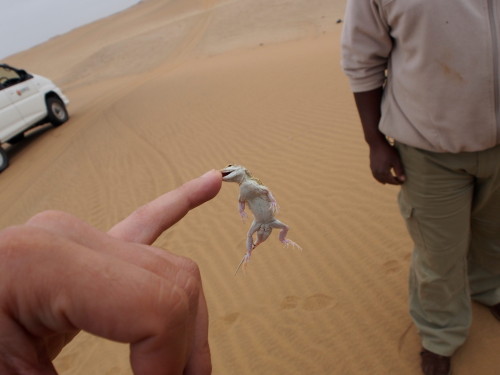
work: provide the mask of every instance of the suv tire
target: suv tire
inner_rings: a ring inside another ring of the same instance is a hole
[[[9,162],[7,154],[5,150],[0,146],[0,172],[1,172],[6,169],[9,165]]]
[[[62,100],[57,97],[50,97],[46,99],[47,111],[48,113],[47,118],[50,123],[55,127],[59,126],[66,122],[69,118],[67,110],[65,105]]]

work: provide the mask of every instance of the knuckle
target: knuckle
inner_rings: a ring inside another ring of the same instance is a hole
[[[18,227],[8,227],[0,231],[0,255],[4,257],[14,248],[17,241],[20,235]]]
[[[197,278],[195,279],[201,280],[201,276],[199,267],[196,262],[189,258],[183,257],[181,257],[179,263],[181,269],[192,277]]]
[[[177,285],[182,289],[185,294],[190,309],[196,308],[202,288],[201,277],[200,271],[198,265],[192,260],[188,258],[182,257],[179,261],[179,271],[177,277]]]
[[[31,231],[27,228],[23,226],[12,226],[4,229],[0,232],[0,239],[1,249],[6,249],[23,247]]]
[[[49,223],[63,223],[74,219],[71,215],[62,211],[54,210],[47,210],[36,214],[27,221],[28,225],[38,226],[45,225]]]
[[[201,276],[199,268],[197,264],[193,261],[188,259],[188,260],[183,261],[181,268],[180,276],[182,280],[180,284],[185,291],[189,297],[195,297],[197,298],[201,288]]]
[[[184,291],[179,288],[175,288],[170,287],[168,293],[164,293],[166,286],[159,291],[156,291],[152,296],[155,300],[154,304],[155,308],[147,310],[148,314],[148,318],[147,319],[153,328],[152,332],[161,332],[176,327],[183,327],[189,316],[190,306],[188,299]]]
[[[198,265],[191,259],[177,255],[175,256],[169,255],[171,262],[174,258],[175,271],[175,277],[168,282],[169,278],[163,280],[169,284],[164,284],[154,293],[158,297],[154,297],[158,302],[159,306],[158,311],[162,313],[157,318],[161,320],[166,316],[169,316],[169,321],[180,321],[196,311],[199,301],[199,297],[202,289],[201,282],[201,275]],[[172,276],[174,273],[170,272]]]
[[[0,231],[0,253],[1,263],[6,264],[9,260],[13,260],[17,258],[21,258],[32,253],[36,248],[37,244],[41,241],[43,242],[43,237],[44,233],[40,233],[41,231],[22,225],[23,226],[14,226],[8,227]]]

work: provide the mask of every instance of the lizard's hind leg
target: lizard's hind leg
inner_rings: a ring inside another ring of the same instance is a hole
[[[273,223],[270,225],[274,228],[276,228],[280,229],[279,238],[280,242],[282,242],[285,246],[289,246],[290,245],[299,249],[300,250],[302,250],[301,246],[291,240],[286,238],[287,232],[288,234],[289,227],[285,224],[276,219],[275,219]]]
[[[244,270],[249,261],[250,261],[251,254],[256,245],[253,241],[253,235],[259,228],[259,224],[258,224],[254,221],[251,226],[247,234],[246,247],[246,252],[239,264],[235,272],[235,276],[240,269],[243,265]]]
[[[255,248],[256,244],[254,244],[253,235],[255,232],[259,230],[260,226],[261,225],[255,222],[257,221],[254,220],[247,234],[246,249],[249,256],[254,248]]]

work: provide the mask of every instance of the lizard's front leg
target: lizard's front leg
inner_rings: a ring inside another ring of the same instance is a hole
[[[245,200],[243,200],[239,199],[239,205],[238,203],[239,213],[243,221],[248,217],[248,216],[245,211]]]
[[[268,189],[266,189],[267,200],[268,199],[270,203],[269,209],[270,208],[273,213],[277,213],[279,209],[279,206],[271,191]]]

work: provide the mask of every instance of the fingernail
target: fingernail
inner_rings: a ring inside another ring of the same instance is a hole
[[[205,177],[211,174],[215,171],[215,169],[211,169],[213,170],[210,170],[205,173],[201,176],[199,177],[201,178]]]

